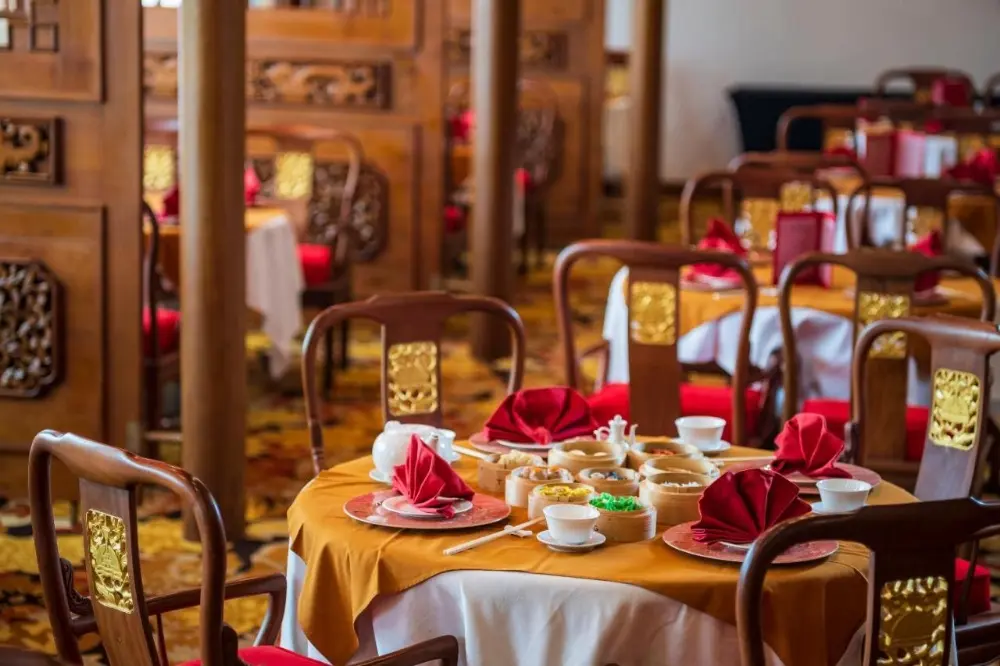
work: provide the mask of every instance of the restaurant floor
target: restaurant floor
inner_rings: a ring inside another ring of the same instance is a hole
[[[248,527],[245,538],[232,545],[227,559],[231,578],[283,570],[286,558],[286,508],[312,473],[303,407],[298,388],[298,371],[290,371],[279,387],[269,383],[256,360],[266,342],[253,335],[248,341],[252,399],[248,419],[246,486]],[[54,647],[43,604],[26,503],[18,498],[0,499],[0,643],[51,652]],[[336,375],[335,406],[328,409],[327,444],[330,461],[346,460],[366,453],[382,426],[379,408],[379,343],[377,330],[359,325],[352,329],[351,368]],[[139,527],[142,576],[147,593],[156,594],[197,585],[200,578],[199,548],[182,539],[176,502],[164,493],[145,497]],[[464,328],[452,328],[443,344],[444,407],[446,424],[464,436],[477,430],[504,394],[503,366],[490,367],[472,359],[464,342]],[[514,302],[528,329],[526,384],[533,387],[562,381],[552,300],[550,266],[529,275]],[[584,346],[599,339],[605,297],[614,266],[610,264],[581,265],[571,287],[579,343]],[[198,657],[198,611],[186,611],[167,615],[164,625],[171,664]],[[251,641],[265,609],[263,598],[228,602],[225,619],[247,643]],[[59,539],[62,555],[77,566],[77,589],[85,589],[81,537],[68,528]],[[83,640],[87,664],[105,664],[98,639],[89,636]],[[68,505],[56,506],[64,527],[68,527]],[[166,459],[179,463],[179,449],[164,449]],[[1000,583],[1000,555],[998,551],[994,580]]]

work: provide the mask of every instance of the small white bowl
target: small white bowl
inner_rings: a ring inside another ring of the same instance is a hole
[[[590,538],[600,514],[596,508],[587,504],[568,504],[560,503],[545,506],[543,511],[550,534],[558,542],[575,545],[586,543]]]
[[[720,418],[708,416],[687,416],[676,419],[675,423],[680,439],[686,444],[692,445],[701,450],[716,450],[720,445],[726,421]]]
[[[871,484],[857,479],[822,479],[817,482],[816,486],[819,492],[824,511],[832,513],[856,511],[865,505],[868,496],[872,488]]]

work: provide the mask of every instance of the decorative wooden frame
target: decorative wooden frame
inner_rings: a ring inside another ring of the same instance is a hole
[[[35,399],[42,397],[63,379],[62,353],[64,338],[64,326],[62,314],[62,287],[53,272],[42,261],[13,258],[0,258],[0,336],[5,342],[0,348],[0,398]]]
[[[41,185],[54,186],[62,183],[61,163],[62,143],[62,121],[58,118],[0,117],[0,185]]]

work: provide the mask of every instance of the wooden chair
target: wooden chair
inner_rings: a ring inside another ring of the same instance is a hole
[[[735,223],[736,215],[733,203],[734,193],[742,202],[742,214],[748,218],[756,246],[766,245],[766,234],[774,229],[774,219],[779,211],[799,211],[815,205],[818,193],[823,193],[831,199],[835,218],[838,210],[837,192],[830,183],[814,175],[804,174],[801,170],[787,169],[743,169],[735,171],[721,171],[704,173],[687,181],[683,190],[680,203],[680,220],[683,245],[695,245],[694,234],[693,202],[700,195],[718,188],[722,190],[725,216],[728,222]]]
[[[940,215],[943,239],[947,251],[948,225],[953,223],[949,217],[949,202],[952,196],[959,195],[983,196],[992,199],[1000,215],[1000,199],[990,187],[976,183],[948,179],[875,177],[860,185],[848,196],[847,213],[854,210],[857,197],[863,196],[862,212],[858,219],[848,213],[846,227],[849,248],[872,247],[872,242],[868,228],[871,199],[874,190],[879,188],[895,190],[901,193],[904,201],[904,214],[900,221],[899,232],[893,244],[897,249],[905,247],[908,224],[906,213],[912,206],[918,208],[918,216],[930,212],[935,216]],[[934,222],[928,219],[927,227],[933,226]],[[918,235],[922,235],[921,231],[930,231],[917,229]]]
[[[856,107],[849,105],[824,104],[820,105],[794,106],[788,109],[780,116],[776,131],[776,146],[778,151],[788,151],[793,127],[803,123],[810,123],[819,124],[824,141],[823,147],[826,147],[826,137],[833,132],[853,135],[856,129],[858,119],[862,117]]]
[[[569,278],[572,267],[581,259],[614,258],[629,269],[626,296],[629,313],[629,385],[607,385],[589,398],[595,412],[610,417],[617,413],[638,424],[641,433],[648,435],[676,435],[675,419],[686,414],[711,415],[725,418],[732,428],[732,443],[739,445],[745,443],[749,434],[756,434],[757,428],[748,428],[748,421],[761,421],[769,385],[774,379],[773,372],[752,368],[750,364],[750,329],[757,302],[757,283],[746,259],[728,253],[698,250],[639,241],[587,240],[570,245],[561,252],[555,263],[553,289],[560,335],[566,385],[580,389],[580,357],[576,352],[569,299]],[[729,386],[703,386],[684,383],[683,376],[690,372],[710,372],[725,374],[717,365],[684,365],[677,356],[680,303],[683,293],[679,286],[682,268],[694,264],[713,264],[731,269],[739,276],[746,294],[741,309],[742,320],[735,368]],[[766,384],[761,391],[750,388],[756,381]],[[604,342],[600,347],[605,356],[609,346]]]
[[[243,660],[288,666],[305,666],[319,663],[272,646],[279,634],[287,586],[282,573],[226,582],[226,538],[216,501],[200,481],[179,468],[69,434],[44,431],[33,440],[29,457],[31,519],[44,598],[60,658],[73,664],[83,664],[77,639],[88,633],[99,632],[111,666],[165,666],[167,662],[161,614],[199,606],[201,659],[186,666],[238,666]],[[175,493],[196,522],[203,551],[201,587],[148,598],[142,586],[136,512],[136,492],[140,485],[160,486]],[[50,496],[50,469],[54,457],[80,479],[86,565],[91,596],[81,596],[72,586],[72,566],[60,557]],[[265,594],[270,597],[270,605],[254,647],[237,652],[237,635],[223,621],[223,600]],[[457,663],[457,645],[453,637],[443,637],[366,663],[403,666],[440,658],[453,666]],[[157,639],[153,636],[150,619],[157,618]]]
[[[729,171],[737,171],[750,168],[768,168],[798,172],[808,175],[822,175],[817,173],[832,169],[840,169],[853,171],[855,176],[863,181],[868,180],[868,172],[855,156],[844,154],[830,154],[819,152],[777,150],[772,152],[750,152],[739,155],[731,160],[727,167]]]
[[[933,67],[914,67],[910,68],[896,68],[883,71],[877,78],[874,86],[876,95],[881,97],[887,95],[893,85],[898,82],[905,82],[913,88],[913,100],[919,102],[931,102],[934,85],[943,80],[954,81],[964,87],[966,97],[969,103],[975,98],[976,94],[975,84],[967,73],[957,69]]]
[[[319,342],[331,329],[346,320],[359,318],[375,322],[382,327],[382,412],[385,420],[442,426],[440,342],[447,319],[460,313],[481,312],[500,317],[507,325],[513,338],[512,361],[507,391],[511,394],[521,388],[525,361],[525,333],[521,319],[512,307],[499,299],[477,296],[457,296],[442,292],[415,292],[406,294],[374,296],[364,301],[336,305],[321,312],[310,324],[303,343],[302,377],[314,467],[317,474],[325,468],[324,448],[320,397],[316,385],[315,368]]]
[[[910,315],[913,303],[915,282],[922,273],[937,271],[951,271],[975,280],[982,294],[981,321],[993,321],[996,297],[992,283],[985,273],[970,263],[946,256],[931,258],[915,253],[878,249],[855,249],[843,254],[810,253],[800,257],[787,266],[781,277],[778,296],[784,348],[784,418],[788,421],[798,410],[799,359],[791,314],[791,297],[795,279],[805,271],[829,264],[846,268],[856,274],[854,321],[855,338],[870,323],[884,319],[896,319]],[[855,391],[855,410],[860,399],[868,400],[863,437],[868,444],[865,464],[885,476],[905,484],[911,483],[916,475],[927,429],[927,409],[906,406],[909,341],[902,333],[880,339],[869,363],[873,364],[864,396],[859,397]],[[822,414],[835,432],[843,432],[852,418],[850,402],[815,397],[804,402],[801,411]]]
[[[61,660],[49,655],[12,648],[4,647],[0,647],[0,664],[7,666],[67,666],[67,662]]]
[[[982,98],[983,102],[986,107],[995,107],[997,101],[996,92],[999,87],[1000,89],[1000,72],[998,72],[989,77],[983,87]]]
[[[1000,638],[991,612],[985,622],[972,621],[956,629],[953,624],[960,622],[961,604],[956,604],[954,558],[959,545],[1000,533],[1000,505],[967,498],[943,501],[866,507],[853,514],[807,516],[783,522],[768,530],[754,543],[742,565],[737,590],[737,627],[743,666],[766,666],[761,605],[766,575],[774,559],[793,545],[822,540],[836,540],[860,543],[870,549],[864,655],[861,663],[867,666],[902,666],[912,664],[982,664],[1000,656]]]
[[[178,427],[176,419],[168,419],[164,414],[163,406],[164,388],[168,383],[180,381],[180,311],[162,307],[160,301],[165,292],[159,261],[159,223],[149,204],[143,200],[143,224],[149,231],[146,251],[143,256],[142,277],[143,320],[143,389],[145,393],[145,436],[148,443],[150,456],[157,457],[159,440],[176,439]]]

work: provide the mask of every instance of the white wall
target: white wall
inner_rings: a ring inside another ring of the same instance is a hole
[[[737,83],[818,86],[869,86],[880,71],[894,66],[917,65],[950,66],[968,71],[979,84],[1000,67],[1000,0],[668,0],[664,111],[665,127],[660,171],[665,178],[683,178],[701,170],[722,167],[739,149],[739,135],[734,113],[726,95],[726,88]],[[621,50],[629,45],[632,0],[607,0],[607,47]]]

